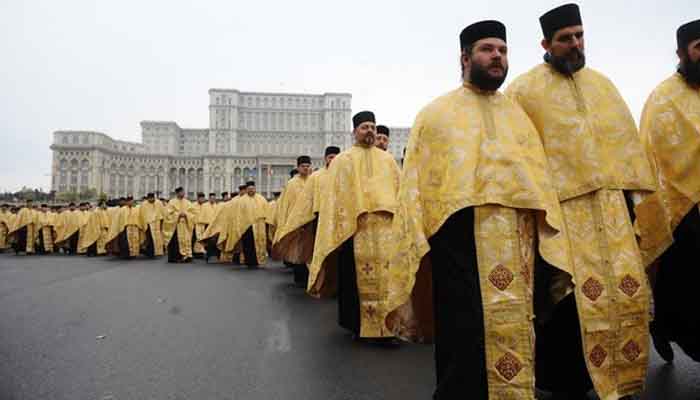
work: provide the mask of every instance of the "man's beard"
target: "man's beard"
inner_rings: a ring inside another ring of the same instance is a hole
[[[694,62],[693,62],[688,59],[684,60],[686,61],[682,61],[678,68],[678,72],[682,75],[687,83],[692,86],[700,86],[700,59]]]
[[[501,61],[494,61],[485,68],[474,62],[470,63],[472,64],[469,73],[469,82],[478,88],[485,91],[494,91],[498,90],[505,80],[507,75],[508,69],[502,65]],[[503,70],[503,75],[499,77],[494,77],[489,74],[487,70],[493,67],[501,67]]]
[[[578,54],[578,61],[571,61],[565,56],[554,56],[549,53],[545,53],[544,58],[545,62],[549,63],[551,66],[561,73],[568,76],[572,75],[580,70],[584,67],[586,62],[585,55],[582,51],[577,48],[574,48],[569,51],[570,54],[574,53]]]
[[[370,147],[374,145],[375,141],[374,136],[370,134],[367,134],[359,143],[364,146],[366,147]]]

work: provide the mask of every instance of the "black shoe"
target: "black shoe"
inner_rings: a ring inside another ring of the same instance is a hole
[[[650,323],[650,332],[652,339],[653,343],[657,353],[668,363],[672,363],[674,359],[674,353],[669,341],[667,337],[661,332],[655,320]]]

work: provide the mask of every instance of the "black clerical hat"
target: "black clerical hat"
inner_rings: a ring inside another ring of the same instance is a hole
[[[571,26],[582,25],[582,20],[579,7],[573,3],[569,3],[553,9],[547,12],[540,17],[540,22],[544,37],[548,40],[551,40],[556,32],[560,29]]]
[[[197,194],[197,198],[202,198],[206,197],[204,193],[202,192],[198,192]]]
[[[677,43],[678,49],[684,49],[692,42],[700,38],[700,19],[693,21],[689,22],[679,27],[677,31]]]
[[[255,187],[255,181],[254,181],[250,180],[252,181],[247,181],[245,187],[249,187],[251,186]]]
[[[151,198],[155,198],[155,197],[154,193],[147,193],[146,198],[151,199]]]
[[[311,164],[311,160],[309,156],[304,155],[297,157],[297,166],[298,166],[305,163],[307,164]]]
[[[184,190],[183,187],[178,187],[173,191],[176,193],[182,192]]]
[[[353,116],[352,119],[353,124],[353,128],[357,128],[360,125],[365,122],[376,122],[374,113],[370,111],[361,111]]]
[[[333,154],[339,154],[340,152],[340,148],[336,146],[328,146],[327,148],[326,146],[324,157]]]
[[[493,37],[503,39],[501,40],[506,41],[506,27],[501,22],[493,20],[487,20],[478,22],[472,24],[463,29],[459,36],[461,49],[463,50],[473,45],[477,41],[481,39]]]
[[[387,136],[391,135],[390,134],[390,131],[388,127],[384,125],[377,125],[376,130],[377,128],[377,134],[383,134]]]
[[[230,193],[226,192],[222,192],[221,195],[221,197],[224,197]]]

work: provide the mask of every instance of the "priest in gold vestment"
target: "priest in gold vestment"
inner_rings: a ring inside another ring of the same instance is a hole
[[[321,197],[325,192],[325,184],[331,162],[341,150],[335,146],[330,146],[325,149],[324,158],[325,163],[324,167],[312,173],[308,178],[302,190],[288,214],[284,225],[278,229],[279,239],[274,249],[283,259],[294,263],[295,285],[305,288],[308,286],[308,269],[307,265],[312,261],[313,249],[316,233],[317,218],[320,206]]]
[[[78,215],[79,211],[72,202],[57,216],[55,228],[56,230],[55,244],[57,247],[62,248],[65,254],[77,254],[79,234],[82,219]]]
[[[573,3],[550,10],[540,18],[544,38],[545,62],[535,67],[512,82],[505,93],[522,106],[536,127],[543,144],[554,186],[557,191],[572,253],[570,270],[565,273],[543,262],[537,276],[538,293],[549,293],[537,307],[537,386],[567,398],[582,398],[592,387],[602,400],[620,399],[643,390],[649,356],[649,290],[630,216],[631,199],[644,192],[653,191],[656,185],[646,153],[641,143],[632,115],[614,85],[602,74],[585,66],[584,33],[579,8]]]
[[[215,209],[214,216],[212,221],[202,235],[202,241],[206,242],[207,256],[207,262],[211,256],[216,256],[218,262],[230,262],[233,258],[233,252],[222,252],[225,248],[228,231],[228,225],[233,216],[233,207],[238,199],[237,192],[232,192],[233,197],[230,197],[228,193],[224,191],[225,197],[222,193],[222,201],[216,204]]]
[[[210,201],[206,200],[205,194],[201,192],[197,194],[197,201],[194,206],[196,216],[195,221],[195,226],[192,239],[193,247],[193,255],[196,257],[204,257],[206,252],[204,237],[204,234],[207,228],[213,221],[215,210],[215,196],[210,196]]]
[[[391,254],[389,289],[390,298],[387,325],[400,337],[419,342],[434,341],[436,380],[435,399],[535,399],[533,309],[535,258],[542,257],[565,270],[568,258],[558,201],[547,170],[546,158],[535,128],[521,108],[498,91],[507,75],[508,63],[505,26],[501,22],[489,20],[468,25],[460,35],[463,85],[433,101],[418,114],[410,135],[402,171],[398,207],[394,220],[395,248],[390,241],[383,243]]]
[[[246,186],[246,191],[238,196],[231,210],[232,216],[228,222],[226,245],[224,250],[227,254],[240,247],[240,263],[246,265],[250,268],[255,268],[259,265],[265,264],[267,259],[267,235],[265,219],[267,208],[267,202],[264,197],[257,193],[254,181],[247,181]]]
[[[91,234],[96,237],[95,241],[89,246],[87,248],[87,255],[90,257],[106,255],[107,253],[107,238],[109,234],[109,230],[111,225],[110,212],[106,205],[105,201],[100,201],[97,208],[91,213],[89,224],[90,226]]]
[[[693,360],[700,362],[700,314],[690,311],[697,303],[697,283],[700,279],[700,266],[697,260],[700,247],[700,214],[697,207],[700,202],[700,19],[683,25],[677,31],[677,51],[680,61],[677,72],[657,86],[648,98],[641,119],[641,134],[659,183],[659,191],[644,196],[635,209],[637,231],[639,235],[642,255],[653,285],[654,307],[654,320],[650,325],[653,342],[659,354],[669,363],[675,357],[670,342],[675,342]]]
[[[129,196],[120,200],[121,206],[116,210],[112,216],[109,232],[107,238],[107,245],[111,253],[123,259],[129,259],[139,256],[140,252],[142,235],[140,228],[142,224],[138,208],[134,206],[133,196]]]
[[[94,227],[88,227],[88,223],[90,222],[91,211],[90,210],[91,206],[89,202],[84,202],[79,204],[78,210],[74,214],[78,221],[79,229],[77,235],[73,236],[78,240],[74,242],[69,238],[69,242],[71,246],[71,250],[76,252],[74,254],[86,254],[88,246],[87,241],[80,237],[87,236],[91,236],[87,234],[87,229],[94,229]],[[99,235],[94,236],[94,242],[96,239]],[[89,239],[93,240],[93,236]]]
[[[320,200],[317,230],[312,261],[309,267],[308,293],[317,298],[337,291],[333,286],[337,283],[338,307],[338,321],[340,326],[350,331],[357,340],[377,343],[394,342],[394,335],[383,323],[387,314],[388,284],[388,256],[385,247],[394,240],[392,221],[397,205],[396,195],[399,187],[399,169],[391,154],[374,146],[376,131],[374,114],[369,111],[363,111],[353,116],[353,127],[354,145],[335,157],[328,171],[326,186]]]
[[[5,251],[9,247],[8,242],[9,224],[8,219],[10,215],[10,207],[6,204],[2,204],[0,207],[0,253]]]
[[[177,262],[191,262],[193,257],[192,250],[192,237],[194,229],[196,213],[193,205],[189,200],[185,198],[185,193],[183,187],[179,187],[175,189],[176,198],[170,200],[166,209],[166,216],[163,224],[164,238],[164,242],[167,247],[168,262],[172,263]]]
[[[49,208],[47,204],[42,204],[38,210],[36,231],[37,241],[37,246],[36,251],[40,254],[45,254],[54,252],[54,235],[55,213]]]
[[[14,248],[16,255],[22,252],[28,255],[35,253],[37,216],[37,212],[33,207],[33,200],[28,199],[25,206],[20,209],[16,215],[9,229],[9,234],[14,236]]]
[[[310,255],[304,248],[309,249],[309,235],[299,231],[294,231],[298,226],[287,228],[293,209],[299,201],[311,174],[311,160],[309,156],[304,155],[297,158],[297,174],[288,181],[277,203],[277,212],[276,216],[277,226],[272,244],[272,250],[275,258],[283,260],[286,265],[293,269],[295,285],[306,288],[308,281],[308,273],[307,260]],[[302,242],[306,238],[306,243]],[[313,236],[310,240],[313,241]]]
[[[145,200],[139,207],[140,218],[142,223],[141,229],[144,235],[143,248],[144,255],[151,258],[162,256],[164,251],[162,225],[164,217],[165,209],[160,201],[157,201],[154,193],[148,193]]]

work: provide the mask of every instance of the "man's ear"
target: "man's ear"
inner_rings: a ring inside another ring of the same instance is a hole
[[[549,52],[549,50],[551,46],[550,41],[549,41],[546,39],[542,39],[541,44],[542,48],[546,51]]]

